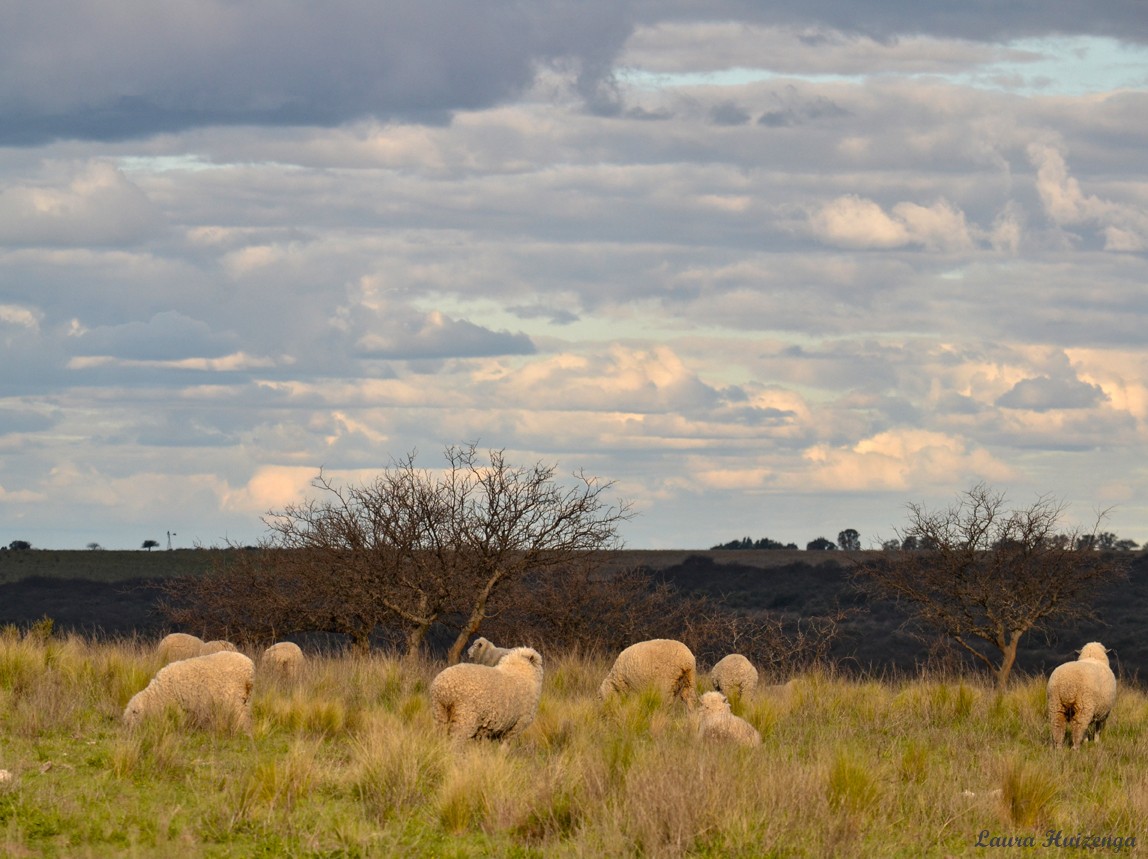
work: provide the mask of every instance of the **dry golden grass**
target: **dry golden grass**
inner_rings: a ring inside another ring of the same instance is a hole
[[[977,679],[854,680],[819,671],[798,677],[784,689],[761,689],[737,703],[737,711],[762,733],[763,745],[751,748],[699,743],[690,713],[650,692],[602,704],[595,693],[609,662],[559,654],[549,656],[543,698],[534,724],[515,742],[452,748],[437,731],[427,707],[427,686],[441,664],[388,658],[312,658],[296,681],[257,676],[253,736],[193,729],[174,712],[129,732],[119,724],[122,707],[159,666],[146,647],[7,632],[0,635],[0,768],[12,776],[0,783],[0,856],[106,857],[345,856],[650,856],[981,856],[992,839],[995,855],[1032,855],[1017,839],[1043,844],[1052,833],[1144,840],[1148,809],[1148,698],[1140,689],[1122,688],[1102,742],[1077,751],[1052,749],[1045,720],[1043,679],[1018,680],[1002,695]]]

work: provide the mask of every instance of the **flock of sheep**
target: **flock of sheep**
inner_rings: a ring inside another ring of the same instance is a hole
[[[429,688],[433,719],[454,742],[484,739],[507,741],[521,734],[535,720],[542,694],[543,670],[541,654],[531,647],[501,648],[480,637],[467,649],[468,662],[448,667],[435,676]],[[714,690],[697,696],[696,659],[687,646],[677,640],[657,639],[635,643],[621,651],[597,691],[601,700],[653,688],[669,702],[680,701],[696,716],[697,734],[703,741],[726,741],[759,746],[761,733],[731,711],[730,699],[748,696],[758,684],[758,671],[744,655],[730,654],[719,661],[709,673]],[[252,728],[251,700],[256,663],[227,641],[205,641],[184,633],[172,633],[159,642],[158,654],[165,664],[146,687],[130,699],[122,717],[129,727],[174,706],[200,722],[216,723],[222,718],[229,727],[249,733]],[[1048,714],[1054,746],[1063,747],[1067,733],[1074,749],[1087,739],[1098,739],[1115,702],[1116,682],[1104,645],[1093,641],[1082,648],[1077,660],[1059,665],[1049,676],[1047,691]],[[267,648],[260,656],[260,670],[288,678],[298,676],[305,658],[297,644],[282,641]]]

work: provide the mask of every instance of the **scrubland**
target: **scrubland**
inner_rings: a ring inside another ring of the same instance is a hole
[[[427,686],[441,665],[384,656],[311,658],[300,680],[286,683],[257,675],[252,736],[200,729],[171,714],[130,732],[119,722],[124,704],[158,669],[152,643],[52,636],[44,627],[0,632],[0,771],[0,855],[14,857],[472,857],[730,856],[763,857],[1135,854],[1148,837],[1148,694],[1124,685],[1102,740],[1075,752],[1050,747],[1043,677],[1017,678],[1003,694],[976,678],[849,678],[819,669],[752,693],[733,708],[763,734],[760,748],[699,744],[688,714],[648,693],[604,706],[595,695],[610,659],[576,654],[545,654],[546,678],[538,718],[522,737],[507,745],[480,743],[453,750],[437,732],[428,708]]]

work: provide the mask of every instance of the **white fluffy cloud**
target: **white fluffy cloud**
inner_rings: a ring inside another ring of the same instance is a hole
[[[942,253],[970,251],[974,245],[964,214],[943,199],[926,206],[911,202],[901,202],[894,205],[889,213],[874,201],[853,195],[845,195],[827,203],[810,217],[810,227],[814,236],[828,244],[851,249],[890,249],[911,246]]]

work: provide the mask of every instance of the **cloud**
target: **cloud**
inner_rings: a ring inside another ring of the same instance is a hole
[[[846,195],[833,200],[811,216],[809,224],[814,235],[828,244],[854,249],[887,249],[915,245],[930,251],[955,252],[971,250],[974,243],[963,213],[943,199],[928,207],[906,202],[896,204],[889,215],[874,201],[853,195]]]
[[[945,487],[970,477],[1001,483],[1016,476],[1015,469],[997,459],[987,450],[969,440],[926,429],[901,428],[876,434],[847,447],[816,445],[805,451],[804,456],[811,467],[796,480],[790,477],[787,484],[792,488],[850,491],[885,489],[907,490],[913,487]]]
[[[42,181],[15,183],[0,190],[0,245],[116,245],[133,244],[154,235],[162,223],[162,216],[145,194],[111,163],[97,160],[79,164],[53,164],[48,166],[47,175]]]
[[[1088,409],[1108,399],[1099,385],[1086,383],[1077,379],[1052,378],[1045,376],[1020,380],[994,402],[998,406],[1011,409],[1024,409],[1041,412],[1057,409]]]
[[[782,93],[774,93],[774,100],[777,104],[766,110],[757,120],[760,125],[775,128],[791,128],[824,119],[837,119],[849,116],[849,111],[823,95],[808,96],[799,94],[795,87],[791,85]]]
[[[135,361],[177,361],[188,358],[218,358],[230,353],[236,345],[234,335],[214,333],[207,323],[191,318],[177,311],[166,311],[154,315],[148,322],[130,322],[119,325],[99,327],[77,332],[72,341],[72,349],[75,355],[109,357]]]
[[[974,0],[955,8],[930,4],[892,3],[882,0],[805,0],[799,3],[758,3],[745,0],[716,0],[704,4],[656,3],[640,5],[643,23],[650,25],[671,21],[676,25],[733,21],[728,27],[775,26],[797,30],[806,45],[817,50],[829,49],[842,37],[864,37],[880,43],[895,43],[900,36],[909,40],[926,36],[975,41],[997,41],[1048,34],[1079,33],[1107,36],[1143,43],[1148,42],[1148,25],[1136,0],[1104,3],[1103,13],[1070,0],[1055,0],[1037,5],[1023,2],[1002,5],[991,0]]]
[[[535,350],[532,340],[523,333],[495,332],[467,321],[453,319],[436,310],[421,316],[411,316],[402,321],[381,319],[357,340],[354,351],[359,357],[410,360],[532,354]]]
[[[1028,145],[1027,154],[1032,164],[1037,168],[1036,187],[1048,218],[1059,227],[1094,227],[1104,239],[1104,249],[1116,252],[1140,252],[1148,249],[1148,206],[1122,204],[1084,193],[1078,180],[1070,175],[1063,153],[1052,145],[1037,143]]]
[[[732,102],[723,102],[711,108],[710,115],[715,125],[733,126],[744,125],[750,121],[750,114],[742,107]]]
[[[27,433],[33,433],[45,430],[54,425],[56,421],[54,417],[41,411],[23,408],[6,408],[0,407],[0,436]]]
[[[219,0],[165,5],[161,11],[137,0],[111,0],[96,7],[82,0],[64,0],[49,7],[33,6],[18,14],[5,14],[0,33],[0,144],[31,145],[59,138],[115,140],[212,125],[337,125],[364,115],[445,123],[454,111],[493,105],[528,88],[540,65],[564,64],[577,68],[578,87],[587,94],[598,89],[629,30],[625,4],[547,0],[529,4],[500,0],[478,4],[433,0],[379,4],[332,0],[320,10],[308,6]]]

